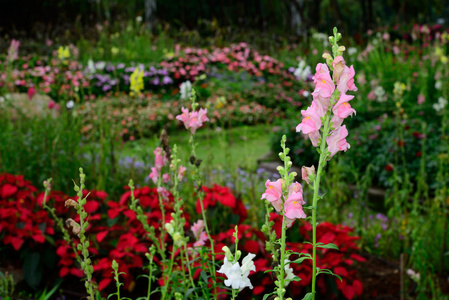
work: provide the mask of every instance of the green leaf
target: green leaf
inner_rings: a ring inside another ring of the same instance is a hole
[[[269,294],[265,294],[263,298],[263,300],[265,300],[270,296],[274,294],[274,292],[273,292]]]
[[[299,258],[291,262],[292,263],[300,264],[301,263],[305,260],[307,259],[312,260],[314,259],[310,257],[302,257],[300,258]]]
[[[190,295],[191,294],[196,290],[200,288],[189,288],[186,292],[184,296],[184,298],[185,300],[188,299],[188,298]]]
[[[336,245],[332,243],[327,243],[329,244],[324,244],[320,245],[322,244],[318,245],[317,243],[317,247],[322,248],[328,249],[332,249],[339,250],[338,246],[336,246]]]
[[[60,277],[52,289],[47,293],[45,293],[45,298],[44,296],[43,300],[49,300],[53,294],[57,291],[63,280]]]
[[[312,292],[310,292],[306,294],[302,300],[311,300],[313,295]]]
[[[208,277],[206,272],[204,271],[203,270],[200,274],[202,279],[203,279],[204,282],[208,283]]]
[[[32,252],[25,257],[25,259],[23,267],[23,271],[25,279],[26,282],[33,288],[37,288],[37,287],[41,281],[42,277],[42,269],[43,267],[40,260],[40,254],[37,252]]]
[[[296,276],[292,279],[292,281],[296,281],[297,282],[302,280],[300,277]]]
[[[337,277],[342,283],[342,278],[338,275],[332,272],[331,270],[327,269],[320,269],[317,273],[316,275],[321,274],[327,274]]]

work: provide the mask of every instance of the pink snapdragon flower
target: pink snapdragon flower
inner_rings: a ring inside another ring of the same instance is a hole
[[[305,110],[302,110],[301,113],[305,118],[302,121],[296,128],[297,133],[298,132],[302,131],[304,134],[308,134],[316,132],[320,129],[322,124],[321,121],[320,115],[318,113],[318,107],[316,104],[316,102],[312,102],[312,105]]]
[[[326,140],[330,154],[330,158],[340,151],[345,151],[350,148],[350,144],[348,143],[347,142],[345,138],[348,136],[348,132],[345,125],[342,126],[338,127],[337,127]]]
[[[206,232],[204,231],[202,231],[199,236],[198,240],[192,245],[195,247],[200,247],[205,245],[207,240],[208,240],[208,236]]]
[[[320,116],[318,112],[318,107],[314,100],[311,106],[306,109],[308,110],[302,110],[301,113],[305,118],[302,121],[296,128],[296,132],[302,132],[308,135],[314,147],[317,147],[320,136],[319,131],[322,125]]]
[[[169,199],[170,193],[166,188],[162,187],[157,187],[157,191],[160,196],[161,194],[161,196],[164,201],[168,201]]]
[[[282,200],[281,198],[283,194],[282,191],[282,184],[283,180],[281,179],[276,180],[278,181],[272,182],[268,179],[265,184],[266,188],[266,190],[264,194],[263,192],[261,199],[266,199],[267,201],[271,202],[276,211],[280,212],[282,208]]]
[[[306,203],[303,201],[302,192],[295,192],[293,191],[289,196],[285,202],[284,206],[285,210],[285,216],[290,219],[297,219],[304,218],[304,219],[307,217],[303,210],[302,205]]]
[[[342,73],[346,66],[344,58],[341,56],[336,56],[332,63],[333,69],[333,79],[337,82],[338,82]]]
[[[180,167],[179,165],[178,172],[178,180],[181,181],[182,181],[183,178],[187,169],[185,169],[187,168],[181,165]]]
[[[341,125],[344,119],[351,115],[351,118],[353,114],[356,114],[356,112],[351,106],[348,102],[354,98],[354,96],[350,95],[342,94],[339,100],[335,105],[332,110],[334,115],[332,119],[332,123],[335,128]]]
[[[318,64],[316,70],[317,72],[314,77],[314,81],[316,85],[314,92],[312,92],[313,99],[315,103],[319,117],[323,117],[327,111],[329,106],[330,98],[335,89],[335,85],[330,76],[329,70],[326,64]]]
[[[162,177],[164,183],[166,183],[170,181],[170,177],[169,174],[163,174]]]
[[[151,170],[151,174],[150,172],[149,177],[154,183],[155,184],[157,184],[157,182],[159,175],[158,169],[156,167],[152,167]]]
[[[155,166],[158,171],[159,171],[167,164],[168,160],[165,153],[161,147],[157,147],[154,151],[155,159]]]
[[[204,122],[209,121],[209,120],[206,114],[207,114],[207,109],[203,109],[201,108],[198,112],[194,111],[195,112],[189,112],[189,110],[183,107],[181,110],[182,110],[182,114],[177,116],[176,115],[176,119],[181,121],[183,122],[186,129],[190,129],[192,133],[193,134],[194,134],[196,130],[202,126]]]
[[[330,75],[330,73],[329,69],[327,65],[323,63],[318,63],[316,68],[316,72],[314,76],[314,83],[316,84],[316,88],[322,88],[331,90],[332,92],[335,90],[335,86],[333,81]]]
[[[287,218],[286,223],[287,227],[291,227],[296,219],[305,218],[307,217],[303,210],[302,206],[304,203],[302,193],[303,193],[302,186],[297,182],[290,184],[287,200],[286,198],[284,205],[285,217]]]
[[[204,221],[200,219],[191,226],[191,230],[196,240],[198,240],[200,236],[200,233],[203,232],[203,231],[205,227]]]
[[[345,94],[348,90],[351,91],[357,91],[357,87],[355,86],[354,79],[355,72],[353,66],[349,67],[345,66],[338,81],[337,82],[337,88],[340,92],[341,94]]]

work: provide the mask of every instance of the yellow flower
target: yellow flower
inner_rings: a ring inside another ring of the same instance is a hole
[[[58,58],[62,60],[65,60],[69,58],[70,56],[70,51],[68,46],[62,47],[61,45],[58,49]]]
[[[118,50],[120,49],[116,47],[112,47],[111,50],[112,55],[114,56],[118,54],[120,50]]]
[[[144,84],[143,79],[144,75],[143,71],[136,67],[133,73],[131,74],[130,79],[130,94],[131,96],[136,95],[140,95],[141,92],[144,88]]]

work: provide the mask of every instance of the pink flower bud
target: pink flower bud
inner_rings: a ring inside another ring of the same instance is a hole
[[[311,180],[312,182],[315,178],[315,167],[312,165],[311,167],[307,167],[303,166],[301,170],[302,175],[302,179],[308,183],[309,185]]]

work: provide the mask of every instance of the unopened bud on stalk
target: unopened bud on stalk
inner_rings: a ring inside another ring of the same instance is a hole
[[[314,166],[308,167],[303,166],[301,170],[302,172],[302,179],[308,183],[309,184],[315,180],[315,168]]]
[[[323,53],[322,57],[325,59],[326,59],[326,63],[331,69],[332,67],[333,57],[328,53]]]

